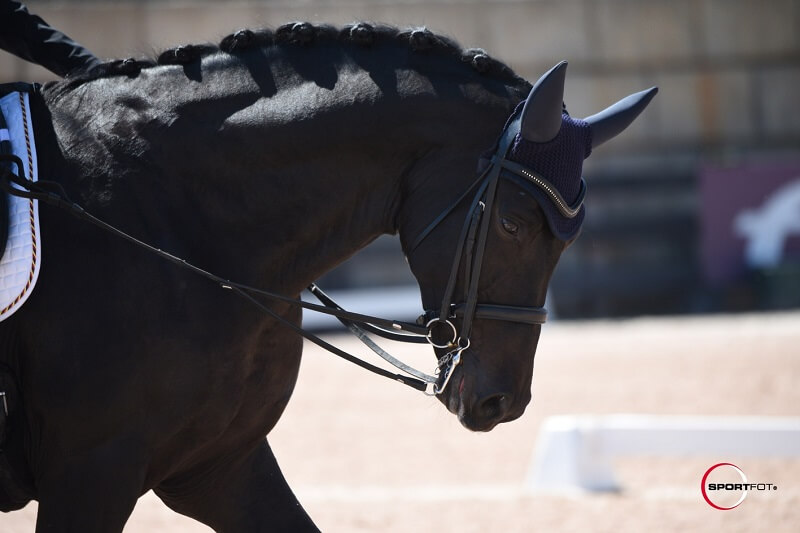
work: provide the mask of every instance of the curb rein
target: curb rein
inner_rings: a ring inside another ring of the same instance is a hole
[[[426,227],[413,243],[409,253],[413,252],[439,224],[459,206],[473,189],[478,187],[462,229],[442,304],[440,310],[428,310],[413,324],[345,311],[313,283],[307,288],[323,305],[318,305],[227,280],[200,268],[182,259],[142,241],[95,217],[70,200],[61,184],[51,181],[31,181],[24,177],[24,166],[19,158],[10,154],[0,155],[0,160],[15,164],[22,177],[0,166],[0,190],[14,196],[41,201],[59,208],[80,219],[118,236],[170,262],[208,279],[223,288],[235,292],[290,329],[322,348],[373,373],[392,379],[432,396],[441,394],[447,386],[455,368],[461,363],[461,353],[469,348],[471,327],[475,318],[508,321],[537,325],[545,324],[547,312],[543,307],[523,307],[477,303],[478,285],[494,201],[501,170],[508,170],[539,187],[558,205],[566,205],[552,186],[541,177],[531,178],[532,171],[504,159],[520,127],[520,119],[516,118],[504,131],[490,165],[468,189]],[[256,296],[336,317],[343,324],[360,340],[383,359],[408,375],[397,374],[367,362],[342,350],[282,317],[256,298]],[[431,344],[434,348],[448,350],[438,361],[434,375],[425,374],[403,363],[386,352],[369,338],[368,332],[394,341]],[[464,303],[455,304],[453,296],[463,254],[467,256],[465,269],[468,282]],[[569,207],[576,215],[582,203],[585,189],[582,181],[582,191],[575,203]],[[448,340],[441,342],[434,338],[434,329],[444,330]],[[462,316],[460,333],[451,320]],[[489,216],[482,216],[488,210]]]

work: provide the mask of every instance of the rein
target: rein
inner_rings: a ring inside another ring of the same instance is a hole
[[[508,170],[545,191],[567,217],[576,215],[583,200],[584,185],[577,201],[571,207],[566,204],[552,185],[525,168],[504,158],[521,126],[519,117],[505,129],[490,165],[473,184],[423,230],[410,247],[410,254],[477,188],[462,229],[440,310],[428,310],[413,323],[392,320],[350,312],[343,309],[313,283],[307,288],[323,305],[318,305],[228,280],[200,268],[180,258],[140,240],[97,218],[72,201],[59,183],[41,180],[34,182],[24,177],[24,168],[20,159],[12,155],[0,154],[0,161],[8,161],[16,165],[21,176],[1,167],[0,189],[15,196],[41,201],[64,210],[77,218],[118,236],[180,267],[191,271],[213,282],[224,289],[233,291],[293,331],[326,350],[373,373],[392,379],[430,395],[438,395],[444,391],[456,367],[460,364],[462,353],[469,348],[472,324],[475,318],[541,325],[546,321],[547,311],[541,307],[525,307],[477,303],[477,291],[491,217],[482,215],[492,212],[501,170]],[[334,316],[372,350],[386,361],[408,375],[397,374],[367,362],[338,348],[280,316],[257,297]],[[438,361],[434,375],[425,374],[403,363],[386,352],[368,337],[369,333],[400,342],[429,343],[435,348],[448,350]],[[454,292],[462,258],[466,256],[465,267],[467,286],[463,303],[455,303]],[[461,317],[461,332],[451,321]],[[441,342],[442,330],[446,340]]]

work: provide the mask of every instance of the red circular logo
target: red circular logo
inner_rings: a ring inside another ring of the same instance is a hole
[[[712,507],[719,510],[730,510],[739,506],[745,499],[748,492],[746,488],[747,483],[747,479],[743,471],[738,467],[731,463],[718,463],[709,468],[705,473],[701,482],[701,492],[706,502]],[[741,483],[707,483],[711,475],[715,472],[715,476],[723,474],[730,475],[731,471],[735,472],[741,479]],[[741,496],[732,505],[727,499],[731,498],[730,491],[741,492]]]

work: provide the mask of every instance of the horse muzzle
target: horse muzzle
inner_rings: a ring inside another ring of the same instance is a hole
[[[462,367],[458,367],[453,373],[449,385],[438,397],[451,413],[457,416],[460,423],[467,429],[477,432],[488,432],[501,423],[513,421],[523,414],[531,398],[529,391],[526,395],[516,395],[512,392],[497,389],[490,391],[476,389]]]

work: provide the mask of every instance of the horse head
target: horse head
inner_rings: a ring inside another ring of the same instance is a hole
[[[439,358],[440,382],[436,389],[439,398],[470,430],[489,431],[499,423],[519,418],[530,401],[535,351],[546,313],[543,307],[550,277],[563,251],[576,239],[585,216],[583,200],[586,189],[582,176],[582,165],[593,149],[623,131],[647,105],[657,91],[656,87],[629,96],[597,114],[582,120],[571,117],[562,106],[567,62],[562,62],[541,77],[510,117],[494,150],[484,155],[479,163],[480,175],[470,189],[435,219],[406,249],[411,268],[419,282],[427,312],[423,320],[430,328],[429,336]],[[443,264],[444,249],[453,262]]]

